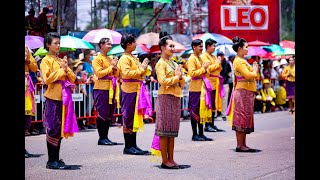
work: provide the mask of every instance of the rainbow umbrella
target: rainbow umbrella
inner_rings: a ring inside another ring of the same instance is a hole
[[[192,37],[192,40],[199,39],[201,39],[204,44],[206,40],[210,38],[215,40],[216,42],[217,40],[217,45],[221,45],[228,44],[233,45],[232,40],[227,37],[220,34],[212,33],[202,33],[204,34],[199,34]]]

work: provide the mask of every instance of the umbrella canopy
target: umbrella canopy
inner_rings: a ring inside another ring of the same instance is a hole
[[[169,35],[172,37],[173,41],[177,42],[181,44],[187,49],[191,49],[192,38],[189,36],[184,34],[180,34],[176,33],[176,34]]]
[[[25,36],[25,43],[27,46],[28,47],[31,49],[36,49],[44,46],[44,38],[39,36],[30,35],[26,35],[28,36]]]
[[[216,42],[217,40],[217,45],[229,44],[232,45],[232,40],[227,37],[220,34],[212,33],[202,33],[204,34],[199,34],[192,37],[192,40],[199,39],[201,39],[204,44],[206,40],[210,38],[215,40]]]
[[[73,36],[66,35],[64,36],[60,36],[60,47],[70,48],[85,49],[94,49],[94,47],[88,42],[84,40]]]
[[[247,42],[248,46],[269,46],[272,44],[265,42],[256,40],[256,41]]]
[[[120,46],[122,45],[116,45],[108,52],[108,56],[109,55],[119,54],[124,52],[124,49]],[[137,44],[136,49],[136,51],[140,54],[145,54],[150,52],[150,51],[145,45],[141,44]]]
[[[47,53],[48,55],[48,51],[43,47],[40,47],[33,55],[33,56],[37,56],[37,55],[41,56],[41,57],[46,55]],[[76,51],[76,48],[65,48],[61,47],[60,50],[60,52],[72,51]]]
[[[290,55],[295,55],[295,50],[290,48],[282,48],[285,50],[283,52],[279,52],[272,54],[275,56]]]
[[[177,42],[173,41],[174,45],[175,45],[175,49],[174,52],[177,53],[183,51],[187,50],[186,49],[186,47],[181,44]],[[159,53],[161,52],[158,45],[154,45],[150,47],[150,52],[155,53]]]
[[[267,51],[262,48],[259,46],[249,46],[248,49],[248,54],[246,55],[251,56],[263,56],[267,54]]]
[[[119,32],[105,28],[100,28],[102,29],[95,29],[90,31],[86,34],[84,36],[82,39],[92,43],[99,43],[99,42],[101,38],[107,38],[111,39],[112,44],[120,44],[122,35]]]
[[[162,3],[170,3],[173,1],[171,0],[128,0],[130,1],[142,3],[153,1],[159,2]],[[123,1],[128,1],[126,0],[120,0]]]
[[[273,44],[269,46],[261,46],[262,48],[268,52],[273,52],[271,53],[277,54],[284,53],[284,49],[279,45],[275,44]]]
[[[152,45],[150,46],[158,45],[159,41],[159,33],[150,32],[148,33],[142,34],[136,39],[136,43],[141,44]]]
[[[232,45],[220,45],[216,47],[214,52],[214,56],[215,54],[216,56],[219,51],[223,52],[225,56],[236,55],[236,52],[232,49]]]
[[[283,40],[284,41],[280,41],[279,45],[284,48],[288,48],[295,49],[295,41]]]

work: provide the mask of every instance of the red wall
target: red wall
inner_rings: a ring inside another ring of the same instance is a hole
[[[208,28],[210,33],[216,33],[221,34],[230,38],[231,39],[236,36],[242,37],[248,41],[248,42],[257,40],[267,42],[274,44],[278,44],[280,40],[280,21],[279,4],[279,0],[252,0],[250,5],[234,5],[235,0],[208,0]],[[239,2],[246,1],[244,0]]]

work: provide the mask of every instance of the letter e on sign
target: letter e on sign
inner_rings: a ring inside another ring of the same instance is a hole
[[[220,10],[221,16],[220,15],[221,21],[221,29],[224,30],[267,30],[268,28],[269,17],[268,6],[263,5],[251,6],[239,6],[227,5],[223,5]]]

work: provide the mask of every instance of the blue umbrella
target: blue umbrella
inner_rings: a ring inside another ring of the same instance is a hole
[[[280,45],[274,44],[269,45],[271,46],[260,46],[268,52],[272,52],[274,54],[284,54],[285,52],[284,47],[283,49]]]
[[[202,33],[204,34],[199,34],[192,37],[192,40],[199,39],[201,39],[204,44],[206,40],[210,38],[215,40],[216,42],[217,40],[217,45],[221,45],[228,44],[233,45],[232,40],[227,37],[220,34],[212,33]]]

